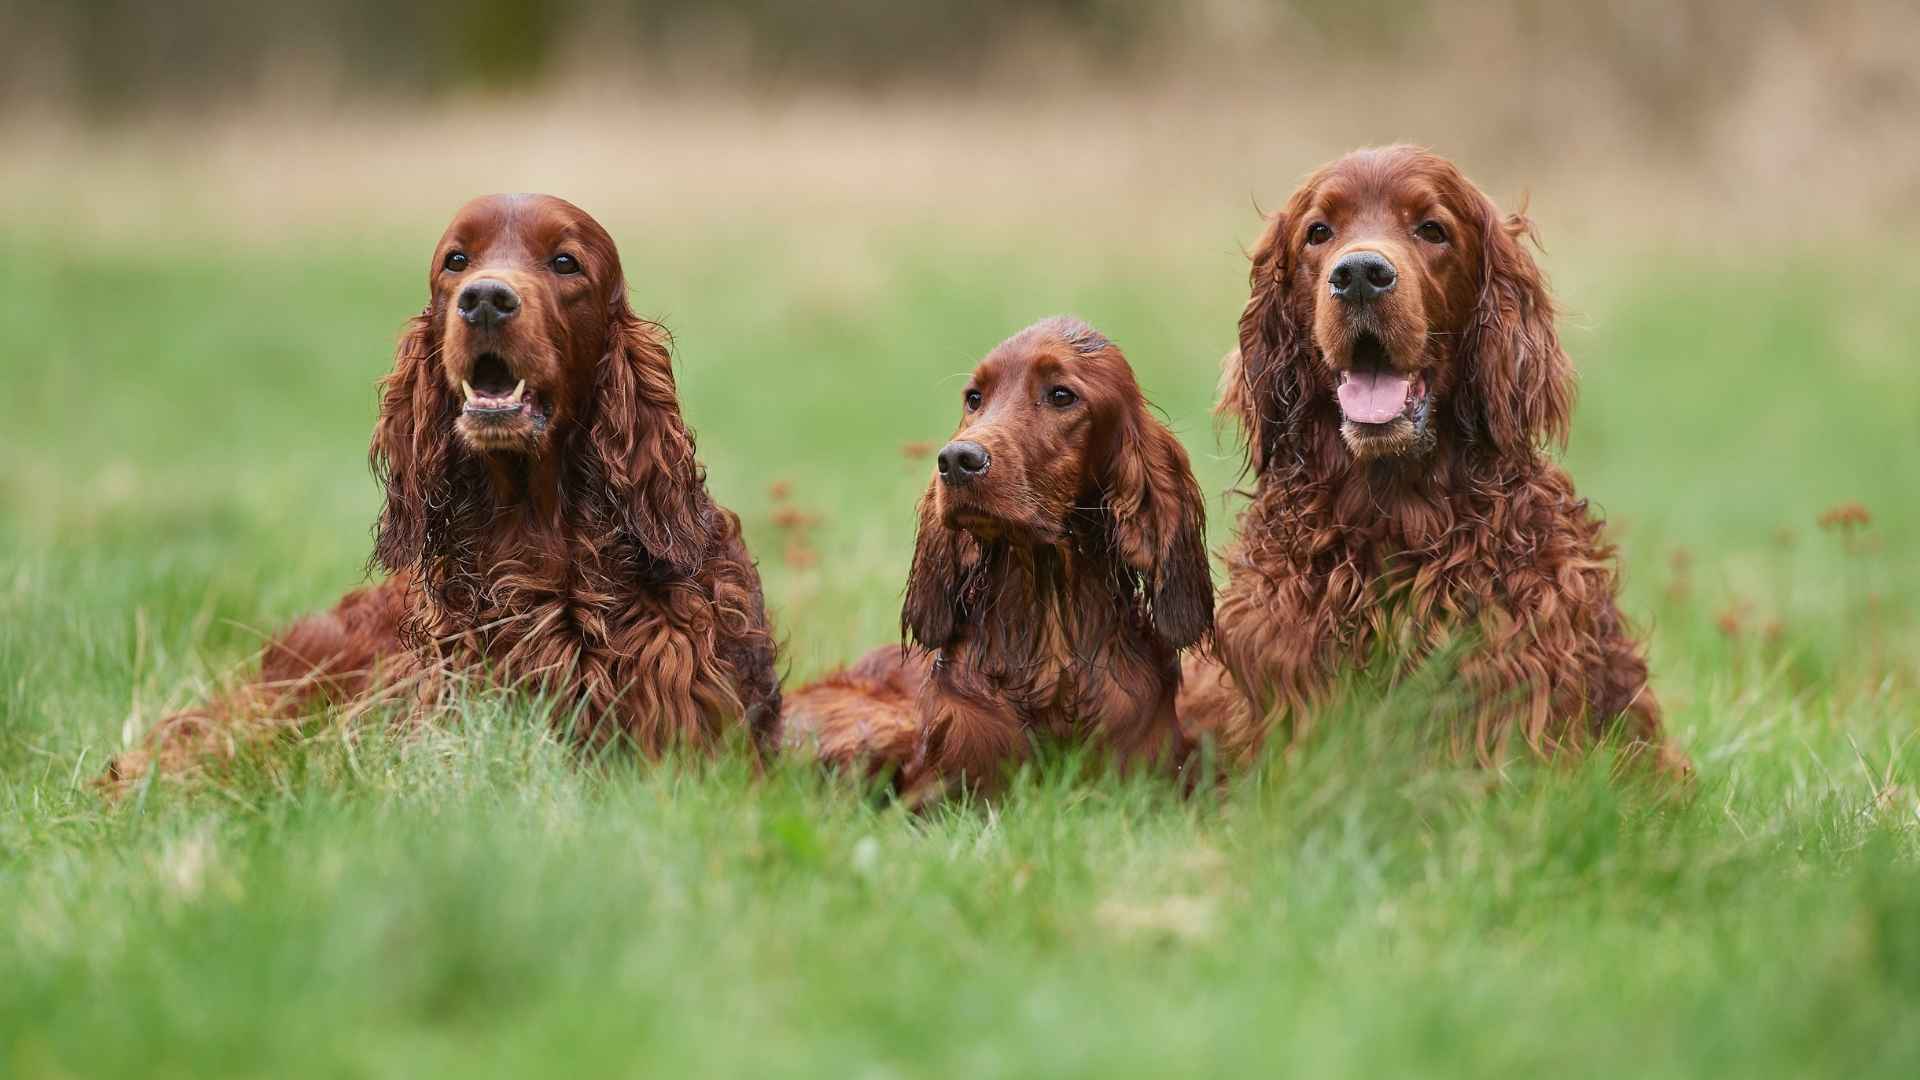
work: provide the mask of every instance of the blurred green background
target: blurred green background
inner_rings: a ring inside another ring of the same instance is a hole
[[[1913,1075],[1920,1001],[1919,568],[1920,405],[1918,12],[1903,4],[1140,4],[1037,4],[131,5],[0,4],[0,424],[0,1070],[10,1075],[512,1072],[970,1074]],[[1114,337],[1196,459],[1218,548],[1231,533],[1238,454],[1207,414],[1246,291],[1244,247],[1305,171],[1352,146],[1402,139],[1430,144],[1539,224],[1583,394],[1566,463],[1622,543],[1628,612],[1648,636],[1658,690],[1701,778],[1679,799],[1608,781],[1601,765],[1484,775],[1434,754],[1416,725],[1431,682],[1360,686],[1316,743],[1193,800],[1049,760],[998,805],[913,818],[793,767],[756,780],[737,762],[583,766],[547,739],[535,705],[480,694],[437,731],[401,741],[318,717],[310,736],[197,789],[161,784],[114,808],[86,787],[108,753],[244,668],[264,632],[361,581],[378,496],[364,464],[374,395],[446,217],[473,193],[545,189],[586,206],[620,241],[637,307],[672,329],[684,405],[718,496],[742,515],[796,679],[892,638],[928,443],[952,430],[963,373],[999,339],[1046,313],[1076,312]],[[1857,503],[1864,524],[1821,521]]]

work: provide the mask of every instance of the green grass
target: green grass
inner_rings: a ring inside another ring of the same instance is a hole
[[[1434,682],[1358,687],[1310,746],[1202,798],[1091,775],[1069,756],[1029,769],[1002,804],[911,817],[792,767],[755,781],[740,762],[581,765],[544,736],[534,704],[484,694],[464,703],[461,723],[409,742],[323,733],[193,792],[162,783],[109,809],[84,784],[122,739],[242,666],[262,632],[359,581],[377,498],[363,461],[374,396],[401,320],[419,305],[425,233],[235,252],[63,246],[31,229],[0,243],[6,468],[0,470],[0,1075],[766,1074],[907,1075],[1913,1075],[1920,1066],[1920,624],[1916,313],[1912,273],[1865,299],[1847,289],[1846,251],[1727,260],[1553,261],[1585,390],[1568,464],[1622,529],[1629,610],[1651,636],[1658,687],[1701,778],[1682,799],[1605,779],[1605,763],[1488,776],[1435,755],[1418,719]],[[1117,338],[1219,492],[1236,473],[1205,412],[1245,289],[1232,234],[1182,252],[927,225],[876,231],[824,264],[761,229],[623,236],[639,305],[676,331],[685,401],[718,495],[745,517],[796,678],[892,637],[924,462],[899,449],[950,430],[964,369],[1004,335],[1043,313],[1077,311]],[[819,517],[813,566],[789,566],[766,488],[779,478]],[[1822,509],[1852,498],[1873,511],[1872,526],[1848,537],[1816,527]],[[1225,541],[1232,508],[1215,503],[1212,543]]]

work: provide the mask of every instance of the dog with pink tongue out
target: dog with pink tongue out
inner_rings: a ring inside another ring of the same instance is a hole
[[[1456,740],[1489,762],[1521,748],[1545,757],[1589,749],[1614,734],[1628,754],[1685,774],[1686,758],[1667,741],[1641,647],[1618,607],[1615,554],[1600,521],[1548,450],[1567,436],[1574,399],[1573,367],[1556,338],[1553,299],[1528,247],[1533,225],[1521,214],[1504,214],[1450,162],[1418,147],[1394,146],[1354,152],[1314,173],[1269,220],[1252,256],[1251,293],[1223,373],[1220,412],[1241,425],[1254,492],[1225,555],[1229,579],[1216,608],[1215,656],[1188,660],[1178,710],[1189,739],[1214,741],[1227,760],[1245,759],[1273,733],[1291,741],[1313,725],[1341,671],[1386,655],[1400,673],[1441,652],[1458,661],[1456,708],[1435,704]]]
[[[1416,452],[1433,438],[1428,428],[1428,398],[1424,376],[1378,369],[1342,372],[1336,394],[1342,414],[1342,438],[1357,457],[1396,456]]]

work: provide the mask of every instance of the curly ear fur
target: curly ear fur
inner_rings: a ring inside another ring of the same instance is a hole
[[[1249,470],[1256,476],[1291,446],[1301,429],[1303,414],[1310,401],[1311,332],[1308,318],[1297,311],[1288,292],[1290,270],[1286,247],[1288,222],[1300,209],[1292,206],[1271,216],[1251,255],[1250,296],[1239,322],[1239,347],[1224,359],[1216,416],[1237,418],[1244,439]]]
[[[1525,454],[1543,440],[1565,446],[1575,395],[1573,366],[1556,339],[1554,303],[1540,269],[1526,248],[1527,241],[1537,242],[1532,223],[1522,212],[1505,217],[1483,196],[1477,196],[1483,254],[1480,293],[1473,319],[1462,341],[1466,389],[1456,397],[1456,411],[1464,430],[1484,432],[1502,454]]]
[[[964,531],[949,528],[938,519],[934,492],[931,486],[918,503],[919,526],[901,614],[902,633],[926,649],[938,649],[949,643],[966,618],[965,588],[982,557],[978,541]]]
[[[1213,588],[1204,541],[1205,521],[1204,500],[1182,445],[1164,426],[1137,415],[1121,435],[1107,481],[1107,496],[1115,545],[1125,563],[1144,577],[1154,629],[1169,646],[1179,650],[1194,644],[1211,631],[1213,623]]]
[[[412,317],[399,343],[392,371],[380,381],[381,404],[369,456],[370,466],[385,489],[385,503],[375,526],[374,563],[395,574],[422,563],[431,532],[430,517],[444,508],[444,491],[454,459],[454,399],[440,384],[433,364],[437,349],[431,310]]]
[[[695,452],[695,442],[681,415],[668,351],[658,326],[634,315],[622,295],[614,303],[607,356],[602,361],[589,413],[583,458],[588,478],[586,497],[610,498],[613,523],[639,541],[652,555],[683,573],[692,573],[703,561],[712,536],[714,511]]]

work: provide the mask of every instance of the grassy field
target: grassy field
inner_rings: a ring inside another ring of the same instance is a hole
[[[445,730],[410,742],[318,736],[197,793],[162,785],[110,809],[85,784],[123,740],[240,669],[263,632],[360,580],[377,497],[363,460],[374,395],[402,319],[418,307],[434,221],[414,230],[212,246],[64,241],[27,223],[0,240],[6,469],[0,471],[0,1075],[832,1074],[837,1075],[1914,1075],[1920,1068],[1920,564],[1920,472],[1919,274],[1896,264],[1862,294],[1851,249],[1683,257],[1662,251],[1551,257],[1585,390],[1568,465],[1622,533],[1629,610],[1650,635],[1658,688],[1700,780],[1683,799],[1606,782],[1603,765],[1488,776],[1438,758],[1412,722],[1428,684],[1359,688],[1313,744],[1205,798],[1093,778],[1069,758],[1029,770],[1002,804],[913,818],[791,767],[755,782],[740,763],[581,766],[547,739],[527,702],[476,697]],[[823,261],[764,222],[694,229],[621,227],[637,304],[676,332],[683,395],[717,494],[745,518],[796,679],[892,636],[924,460],[901,449],[951,430],[963,371],[1000,337],[1043,314],[1072,310],[1112,334],[1193,451],[1208,490],[1226,491],[1237,469],[1206,413],[1242,298],[1250,213],[1153,242],[1003,234],[935,220],[876,227]],[[819,523],[796,534],[773,523],[773,481]],[[1872,514],[1864,528],[1821,528],[1822,512],[1855,500]],[[1228,537],[1233,504],[1214,504],[1212,545]]]

